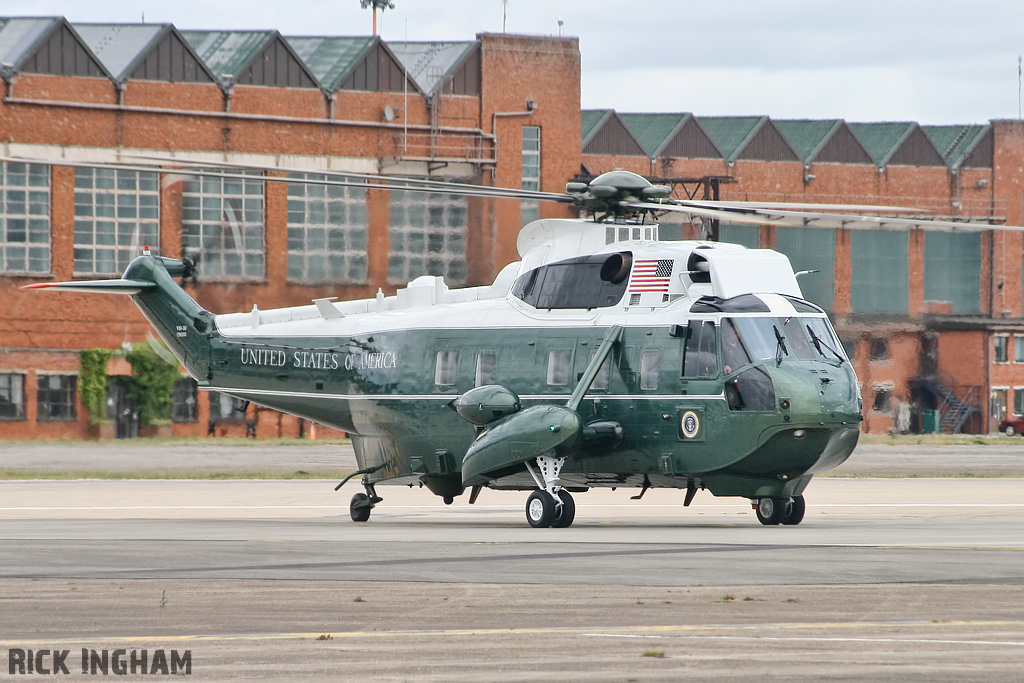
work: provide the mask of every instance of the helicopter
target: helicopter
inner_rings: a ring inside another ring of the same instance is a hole
[[[804,298],[788,257],[775,251],[706,240],[660,241],[655,218],[672,211],[694,220],[777,225],[987,230],[994,226],[901,217],[902,208],[683,200],[636,174],[618,169],[555,193],[346,173],[305,181],[341,185],[379,181],[394,189],[559,202],[576,208],[579,218],[543,218],[525,225],[516,240],[520,259],[503,267],[490,285],[450,289],[441,276],[419,276],[392,295],[339,302],[327,297],[294,307],[217,315],[203,308],[182,287],[199,270],[195,257],[176,259],[144,252],[129,264],[120,279],[36,283],[24,288],[128,295],[200,389],[215,391],[348,432],[359,467],[334,489],[359,476],[363,490],[350,498],[350,519],[365,523],[382,500],[379,485],[425,486],[448,504],[467,492],[472,505],[484,489],[526,491],[525,517],[532,528],[568,528],[576,518],[575,496],[592,488],[639,489],[637,501],[652,487],[684,490],[683,506],[689,506],[699,490],[749,500],[761,525],[799,525],[806,511],[804,492],[813,476],[844,463],[857,444],[863,407],[857,377],[825,311]],[[237,177],[253,168],[207,163],[196,175]],[[153,166],[80,164],[107,168],[155,170]]]

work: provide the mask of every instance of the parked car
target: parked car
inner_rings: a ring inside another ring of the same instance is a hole
[[[1018,417],[1014,418],[1009,418],[999,423],[998,430],[1008,436],[1019,435],[1024,435],[1024,417]]]

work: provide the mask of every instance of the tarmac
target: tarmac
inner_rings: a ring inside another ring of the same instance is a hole
[[[463,496],[449,507],[419,488],[379,487],[385,499],[365,525],[350,522],[346,502],[356,486],[333,492],[334,480],[73,479],[0,481],[0,648],[67,651],[71,676],[83,676],[80,651],[190,652],[190,680],[534,681],[666,681],[685,680],[1020,681],[1024,660],[1024,483],[1016,476],[1024,457],[1022,445],[919,447],[861,446],[836,478],[819,477],[807,488],[808,513],[800,526],[762,527],[745,501],[700,495],[685,509],[680,491],[655,490],[632,502],[633,490],[597,490],[577,495],[577,521],[568,529],[532,529],[525,523],[522,492],[484,492],[472,507]],[[0,447],[0,469],[115,471],[265,471],[338,473],[355,467],[344,446],[186,446],[18,444]]]

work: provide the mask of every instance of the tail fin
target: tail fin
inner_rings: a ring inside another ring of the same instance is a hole
[[[178,260],[146,254],[131,261],[121,279],[41,283],[26,285],[22,289],[31,289],[129,295],[133,301],[189,373],[196,379],[206,379],[210,371],[210,339],[217,335],[214,316],[199,305],[174,281],[174,277],[188,274],[191,265]]]

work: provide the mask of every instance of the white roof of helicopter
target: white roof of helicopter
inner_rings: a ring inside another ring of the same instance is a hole
[[[364,332],[436,328],[442,319],[444,326],[471,328],[523,326],[546,321],[585,326],[608,324],[607,316],[644,315],[652,325],[680,322],[680,313],[704,295],[727,299],[744,294],[756,294],[779,314],[793,314],[794,308],[782,295],[803,298],[787,256],[769,249],[751,249],[735,244],[698,241],[658,241],[656,224],[599,223],[580,219],[542,219],[524,227],[517,243],[522,260],[502,269],[491,285],[450,290],[441,277],[421,276],[387,298],[380,291],[375,298],[338,302],[325,298],[304,306],[228,314],[215,316],[218,328],[226,336],[306,336],[349,336]],[[589,310],[537,310],[509,294],[516,277],[540,266],[576,257],[631,252],[635,274],[641,261],[659,272],[657,291],[646,291],[631,285],[619,305]],[[692,274],[686,269],[695,250],[702,265]],[[693,274],[709,272],[710,282],[694,282]],[[442,318],[438,307],[445,308]]]

